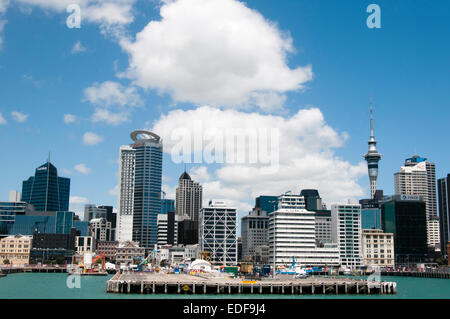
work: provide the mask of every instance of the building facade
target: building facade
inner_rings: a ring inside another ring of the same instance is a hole
[[[90,234],[95,240],[96,241],[106,241],[108,242],[113,240],[112,235],[112,231],[111,222],[109,222],[104,218],[95,218],[90,220],[90,227],[89,225]]]
[[[438,180],[437,185],[438,183],[439,205],[440,238],[441,242],[441,250],[442,254],[448,256],[446,246],[447,248],[447,244],[450,240],[449,236],[450,232],[450,174],[448,174],[446,178],[442,178]]]
[[[339,252],[336,245],[330,244],[324,244],[323,247],[317,247],[316,243],[315,224],[315,212],[306,210],[304,197],[299,195],[289,195],[285,194],[280,196],[278,200],[278,209],[269,214],[269,220],[268,224],[269,230],[269,262],[281,266],[291,265],[294,257],[297,264],[305,266],[339,266]]]
[[[405,166],[400,167],[400,171],[394,174],[395,190],[395,195],[416,195],[420,196],[424,199],[426,206],[427,228],[430,232],[427,232],[427,244],[434,247],[439,250],[441,249],[440,236],[436,232],[435,222],[438,218],[437,211],[436,181],[435,170],[435,164],[427,161],[427,159],[416,155],[411,158],[405,160]]]
[[[381,207],[382,211],[382,228],[385,233],[393,233],[394,238],[395,264],[404,264],[425,262],[427,253],[428,253],[427,238],[427,222],[425,201],[420,196],[414,195],[395,195],[390,197],[386,197]]]
[[[249,214],[241,219],[241,228],[242,250],[242,255],[243,259],[256,260],[256,248],[260,246],[268,246],[268,222],[269,218],[266,211],[264,211],[259,208],[254,208]]]
[[[350,268],[356,268],[362,266],[362,239],[361,216],[361,204],[336,204],[332,206],[332,236],[333,242],[338,243],[341,265]]]
[[[175,212],[169,212],[166,214],[158,214],[157,220],[158,230],[158,245],[164,245],[168,244],[173,245],[178,245],[178,215],[175,214]]]
[[[70,187],[70,178],[58,177],[57,168],[48,161],[46,163],[38,167],[35,172],[35,175],[30,177],[28,180],[23,181],[22,186],[22,196],[21,200],[30,204],[33,205],[36,211],[68,211],[69,207]]]
[[[318,210],[314,211],[315,215],[315,231],[316,245],[321,246],[325,244],[332,243],[332,227],[331,210]]]
[[[199,214],[202,207],[202,187],[200,184],[193,181],[187,172],[184,172],[179,178],[178,186],[176,190],[176,211],[178,216],[186,216],[190,219],[194,221],[198,222],[199,218]]]
[[[201,209],[199,224],[199,242],[201,251],[209,251],[211,254],[211,263],[225,265],[236,265],[238,256],[237,249],[237,208],[227,207],[224,202],[214,202],[210,201],[209,206]]]
[[[96,244],[96,253],[99,255],[104,254],[105,258],[109,260],[115,260],[116,255],[119,242],[115,241],[97,241]]]
[[[117,251],[115,257],[116,262],[122,264],[135,264],[136,260],[141,260],[145,258],[145,249],[144,247],[140,247],[138,243],[131,241],[125,241],[127,242],[120,243],[117,247]]]
[[[129,146],[123,146],[120,148],[119,169],[119,241],[129,241],[131,240],[139,242],[141,246],[147,249],[151,249],[157,242],[157,215],[161,213],[161,194],[162,172],[162,142],[159,136],[151,132],[140,130],[132,132],[130,136],[134,143]]]
[[[395,267],[394,242],[394,237],[393,233],[386,233],[379,229],[362,229],[362,246],[363,264],[366,266]]]
[[[7,261],[12,265],[23,266],[29,264],[31,247],[32,245],[32,236],[15,235],[13,236],[8,236],[0,240],[0,261],[3,265]]]

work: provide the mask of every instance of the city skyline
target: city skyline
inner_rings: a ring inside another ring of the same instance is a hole
[[[308,80],[303,83],[304,89],[281,90],[271,87],[279,101],[285,99],[282,108],[263,109],[260,104],[247,110],[239,107],[204,108],[205,100],[186,93],[180,102],[179,95],[167,93],[160,95],[153,90],[146,91],[115,75],[126,70],[130,61],[110,35],[102,35],[96,22],[86,21],[78,31],[65,27],[66,14],[50,8],[48,16],[39,6],[31,6],[31,13],[25,14],[13,3],[4,16],[8,20],[2,35],[0,79],[4,91],[0,111],[4,124],[0,124],[0,140],[11,149],[12,154],[20,154],[19,150],[27,149],[27,156],[9,156],[2,160],[2,166],[15,168],[2,171],[1,198],[6,200],[10,190],[20,190],[20,181],[25,180],[46,158],[49,151],[60,176],[71,178],[71,209],[81,215],[85,203],[112,205],[117,209],[117,149],[128,142],[129,131],[148,127],[166,141],[167,132],[185,118],[208,119],[215,113],[232,121],[240,117],[257,124],[278,123],[282,126],[304,125],[307,118],[318,128],[308,135],[294,130],[295,142],[289,141],[295,150],[307,150],[317,157],[319,163],[330,169],[330,175],[322,177],[317,171],[309,174],[284,161],[282,168],[293,169],[295,180],[283,176],[282,183],[269,185],[252,193],[244,182],[231,182],[222,165],[188,164],[188,173],[204,187],[204,203],[217,198],[218,192],[224,188],[226,197],[235,200],[230,205],[238,207],[239,218],[248,214],[257,195],[279,195],[290,189],[295,193],[308,188],[319,189],[327,206],[338,200],[369,198],[369,186],[366,163],[360,157],[367,149],[367,129],[369,97],[373,96],[378,151],[384,155],[379,170],[378,189],[383,189],[386,195],[394,194],[394,174],[405,159],[418,153],[436,164],[436,178],[445,177],[450,170],[449,151],[438,146],[444,142],[444,123],[449,111],[445,107],[445,86],[448,81],[439,71],[447,66],[448,45],[440,42],[434,53],[435,64],[430,64],[430,53],[424,49],[428,43],[427,34],[449,30],[439,25],[440,10],[424,8],[419,4],[379,2],[383,13],[383,27],[379,30],[369,30],[365,25],[365,7],[333,4],[321,5],[300,1],[294,4],[282,3],[275,9],[266,1],[248,1],[247,6],[267,19],[278,23],[279,30],[289,32],[296,53],[286,49],[287,58],[282,64],[290,71],[303,70]],[[163,186],[168,198],[175,198],[176,182],[185,165],[171,162],[169,146],[163,156]],[[134,22],[126,26],[133,35],[142,30],[150,20],[161,21],[160,8],[137,1],[136,6],[143,14],[135,16]],[[434,126],[407,139],[403,132],[413,130],[429,120]],[[329,28],[333,25],[330,10],[347,19],[335,32]],[[344,187],[345,196],[323,188],[321,183],[331,184],[337,181]],[[332,39],[337,31],[348,34],[337,39],[349,45],[349,49],[335,48]],[[396,51],[388,52],[382,49],[380,59],[369,48],[388,47],[394,42]],[[36,58],[30,58],[25,52],[32,52],[29,46],[36,46],[38,40],[44,49],[36,53]],[[330,59],[317,52],[329,52],[333,47],[343,59]],[[414,43],[399,37],[407,31],[419,34]],[[423,8],[424,21],[417,23],[412,11]],[[31,38],[26,29],[43,30],[37,38]],[[343,72],[347,72],[347,81],[336,86]],[[298,146],[298,140],[309,137],[309,144]],[[232,103],[215,96],[219,105]],[[401,76],[403,80],[399,86],[391,83]],[[49,62],[46,67],[38,65],[38,59]],[[230,10],[246,12],[242,7],[234,6]],[[312,69],[312,77],[304,70],[309,64]],[[448,3],[437,4],[444,13]],[[316,22],[306,18],[310,14],[318,17]],[[321,138],[321,132],[327,132],[324,142]],[[318,150],[329,154],[318,157]],[[15,63],[15,59],[23,62],[22,67]],[[413,68],[419,60],[425,63]],[[307,164],[308,158],[300,158]],[[419,111],[426,106],[427,112]],[[234,197],[237,192],[245,194]]]

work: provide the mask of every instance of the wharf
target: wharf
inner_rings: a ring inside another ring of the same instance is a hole
[[[383,276],[399,276],[414,277],[429,278],[446,279],[450,279],[450,273],[448,272],[427,272],[407,271],[393,271],[391,272],[381,272],[382,277]]]
[[[298,295],[307,294],[311,295],[318,294],[396,294],[396,282],[377,282],[344,278],[313,277],[302,279],[295,279],[290,276],[279,276],[275,279],[271,279],[255,280],[251,281],[240,278],[215,277],[206,274],[198,275],[133,272],[128,272],[124,273],[116,273],[107,283],[106,292],[111,293],[164,294],[275,294]]]

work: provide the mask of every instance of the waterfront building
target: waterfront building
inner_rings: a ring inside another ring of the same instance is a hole
[[[16,216],[25,215],[26,211],[30,211],[28,210],[33,207],[27,203],[18,201],[9,202],[0,202],[0,237],[5,237],[11,234],[11,229],[16,221]]]
[[[427,159],[416,155],[411,158],[405,160],[405,165],[400,168],[400,171],[394,174],[395,190],[395,195],[416,195],[420,196],[424,199],[426,206],[427,230],[427,245],[440,249],[441,244],[439,234],[436,234],[435,223],[434,221],[438,218],[437,211],[436,183],[435,170],[435,164],[427,161]]]
[[[255,247],[255,262],[259,264],[267,264],[270,262],[269,257],[270,257],[269,250],[269,245],[261,245]]]
[[[255,260],[256,256],[256,248],[260,246],[268,246],[268,222],[269,218],[267,212],[255,207],[249,214],[241,219],[241,227],[242,249],[242,258],[245,259]]]
[[[198,183],[194,182],[186,171],[179,177],[178,186],[176,189],[176,211],[178,216],[186,216],[190,219],[194,221],[198,222],[199,218],[199,213],[202,207],[202,186]]]
[[[177,240],[178,244],[187,245],[194,245],[199,243],[198,238],[199,227],[199,223],[195,221],[191,220],[186,217],[181,217],[177,215],[178,220],[177,225],[178,233]]]
[[[55,260],[59,258],[63,258],[69,264],[72,260],[72,256],[74,255],[77,232],[75,228],[72,228],[70,234],[41,233],[36,231],[33,235],[32,248],[30,254],[30,261],[33,261],[35,263],[40,263],[44,264],[51,260]]]
[[[145,247],[140,247],[138,243],[133,241],[127,241],[125,242],[119,243],[115,257],[116,262],[127,265],[130,264],[135,264],[135,261],[145,258]]]
[[[119,214],[119,241],[129,241],[131,240],[139,242],[142,247],[150,249],[157,243],[157,215],[161,213],[162,154],[163,147],[160,137],[154,133],[142,130],[132,131],[130,136],[134,143],[129,146],[122,146],[120,149],[119,164],[119,200],[118,204]]]
[[[163,214],[158,214],[157,220],[158,230],[158,245],[166,245],[164,244],[177,245],[178,243],[178,215],[176,215],[174,211]]]
[[[46,163],[38,167],[35,172],[35,175],[30,177],[22,183],[22,196],[21,200],[30,204],[33,205],[35,210],[43,212],[50,211],[69,211],[70,183],[70,178],[58,177],[57,168],[48,160]]]
[[[211,254],[211,263],[225,265],[236,265],[238,256],[237,248],[237,208],[227,207],[224,202],[218,201],[210,201],[209,206],[201,209],[199,224],[199,240],[201,251],[209,251]]]
[[[446,246],[447,248],[447,244],[450,240],[449,233],[450,235],[450,174],[448,174],[447,177],[439,179],[437,183],[438,184],[439,206],[439,216],[440,228],[441,250],[442,254],[448,256]]]
[[[10,264],[18,266],[23,266],[29,264],[30,254],[32,242],[32,236],[25,236],[19,234],[12,236],[8,236],[0,240],[0,261],[3,265],[6,259]]]
[[[118,230],[117,235],[119,241],[123,241],[132,240],[133,226],[134,193],[135,177],[135,173],[136,151],[130,146],[120,146],[119,164],[118,201]]]
[[[322,246],[325,244],[332,243],[332,225],[331,210],[314,210],[315,220],[315,230],[316,246]]]
[[[374,266],[393,267],[395,266],[394,257],[394,237],[393,233],[386,233],[381,229],[362,229],[362,246],[363,264],[366,266]]]
[[[104,218],[95,218],[90,220],[90,226],[89,230],[90,236],[92,236],[93,237],[95,241],[112,241],[112,231],[111,222],[108,221]]]
[[[115,255],[116,257],[117,250],[119,243],[118,241],[97,241],[96,252],[99,256],[100,255],[104,254],[105,258],[109,260],[115,260]]]
[[[361,204],[361,223],[363,229],[381,229],[381,213],[380,202],[383,198],[383,190],[376,190],[374,198],[366,199],[362,199],[358,202]]]
[[[322,200],[317,189],[304,189],[300,191],[300,196],[303,196],[305,200],[305,208],[310,211],[326,210],[322,202]]]
[[[293,257],[298,265],[307,266],[339,266],[339,251],[336,244],[324,244],[323,247],[316,247],[315,221],[315,212],[306,210],[304,197],[299,195],[291,195],[286,194],[279,196],[278,201],[277,210],[269,214],[269,261],[279,266],[292,264]]]
[[[333,242],[338,243],[341,264],[342,266],[352,268],[360,267],[362,264],[362,251],[361,242],[362,238],[361,231],[362,233],[361,224],[361,204],[334,204],[332,207],[332,236]]]
[[[370,138],[368,144],[369,148],[367,153],[363,156],[367,162],[368,166],[368,170],[370,186],[370,190],[371,198],[374,198],[377,189],[378,167],[378,163],[381,159],[382,155],[377,151],[376,146],[377,143],[374,136],[373,119],[372,101],[370,104]]]
[[[157,263],[159,264],[177,266],[190,262],[200,257],[200,247],[197,243],[196,245],[174,245],[176,246],[168,245],[161,245],[158,250],[155,257]]]
[[[277,208],[278,202],[278,196],[267,195],[263,195],[255,198],[255,207],[256,209],[260,209],[261,211],[265,211],[267,215],[276,210],[278,207]]]
[[[77,254],[80,255],[87,253],[91,253],[95,252],[95,241],[93,237],[91,236],[77,236],[75,242],[75,246]]]
[[[26,235],[32,235],[36,230],[41,233],[70,234],[73,224],[74,212],[34,212],[26,211],[24,215],[15,215],[14,220],[7,228],[8,234],[11,235],[21,234]]]
[[[404,264],[424,262],[428,251],[427,244],[427,220],[426,215],[425,202],[422,197],[415,195],[395,195],[390,197],[386,197],[381,207],[382,215],[382,228],[385,233],[394,233],[395,264]]]

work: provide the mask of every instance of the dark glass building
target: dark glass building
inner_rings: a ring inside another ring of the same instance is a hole
[[[185,219],[183,220],[178,222],[178,244],[183,245],[191,245],[198,244],[198,222],[189,219]]]
[[[447,245],[449,241],[450,227],[450,174],[448,174],[446,178],[438,179],[438,199],[440,228],[441,250],[443,255],[447,255]]]
[[[305,189],[300,192],[300,196],[303,196],[305,200],[305,206],[308,211],[313,211],[322,210],[323,208],[322,204],[322,200],[319,194],[318,190],[312,189]]]
[[[260,196],[256,198],[255,203],[255,209],[259,208],[260,209],[267,212],[267,215],[278,209],[278,196]]]
[[[36,211],[68,211],[69,207],[70,187],[70,178],[58,177],[57,168],[49,162],[49,161],[37,168],[34,176],[32,176],[27,180],[23,181],[22,188],[22,194],[21,201],[23,201],[33,205]]]
[[[163,199],[162,202],[161,210],[161,214],[166,214],[170,212],[175,212],[175,200],[171,199]]]
[[[428,252],[427,243],[427,224],[426,217],[425,202],[422,197],[414,195],[394,195],[385,199],[381,204],[381,219],[382,229],[387,233],[394,233],[394,239],[395,263],[400,264],[419,263],[425,261]]]

